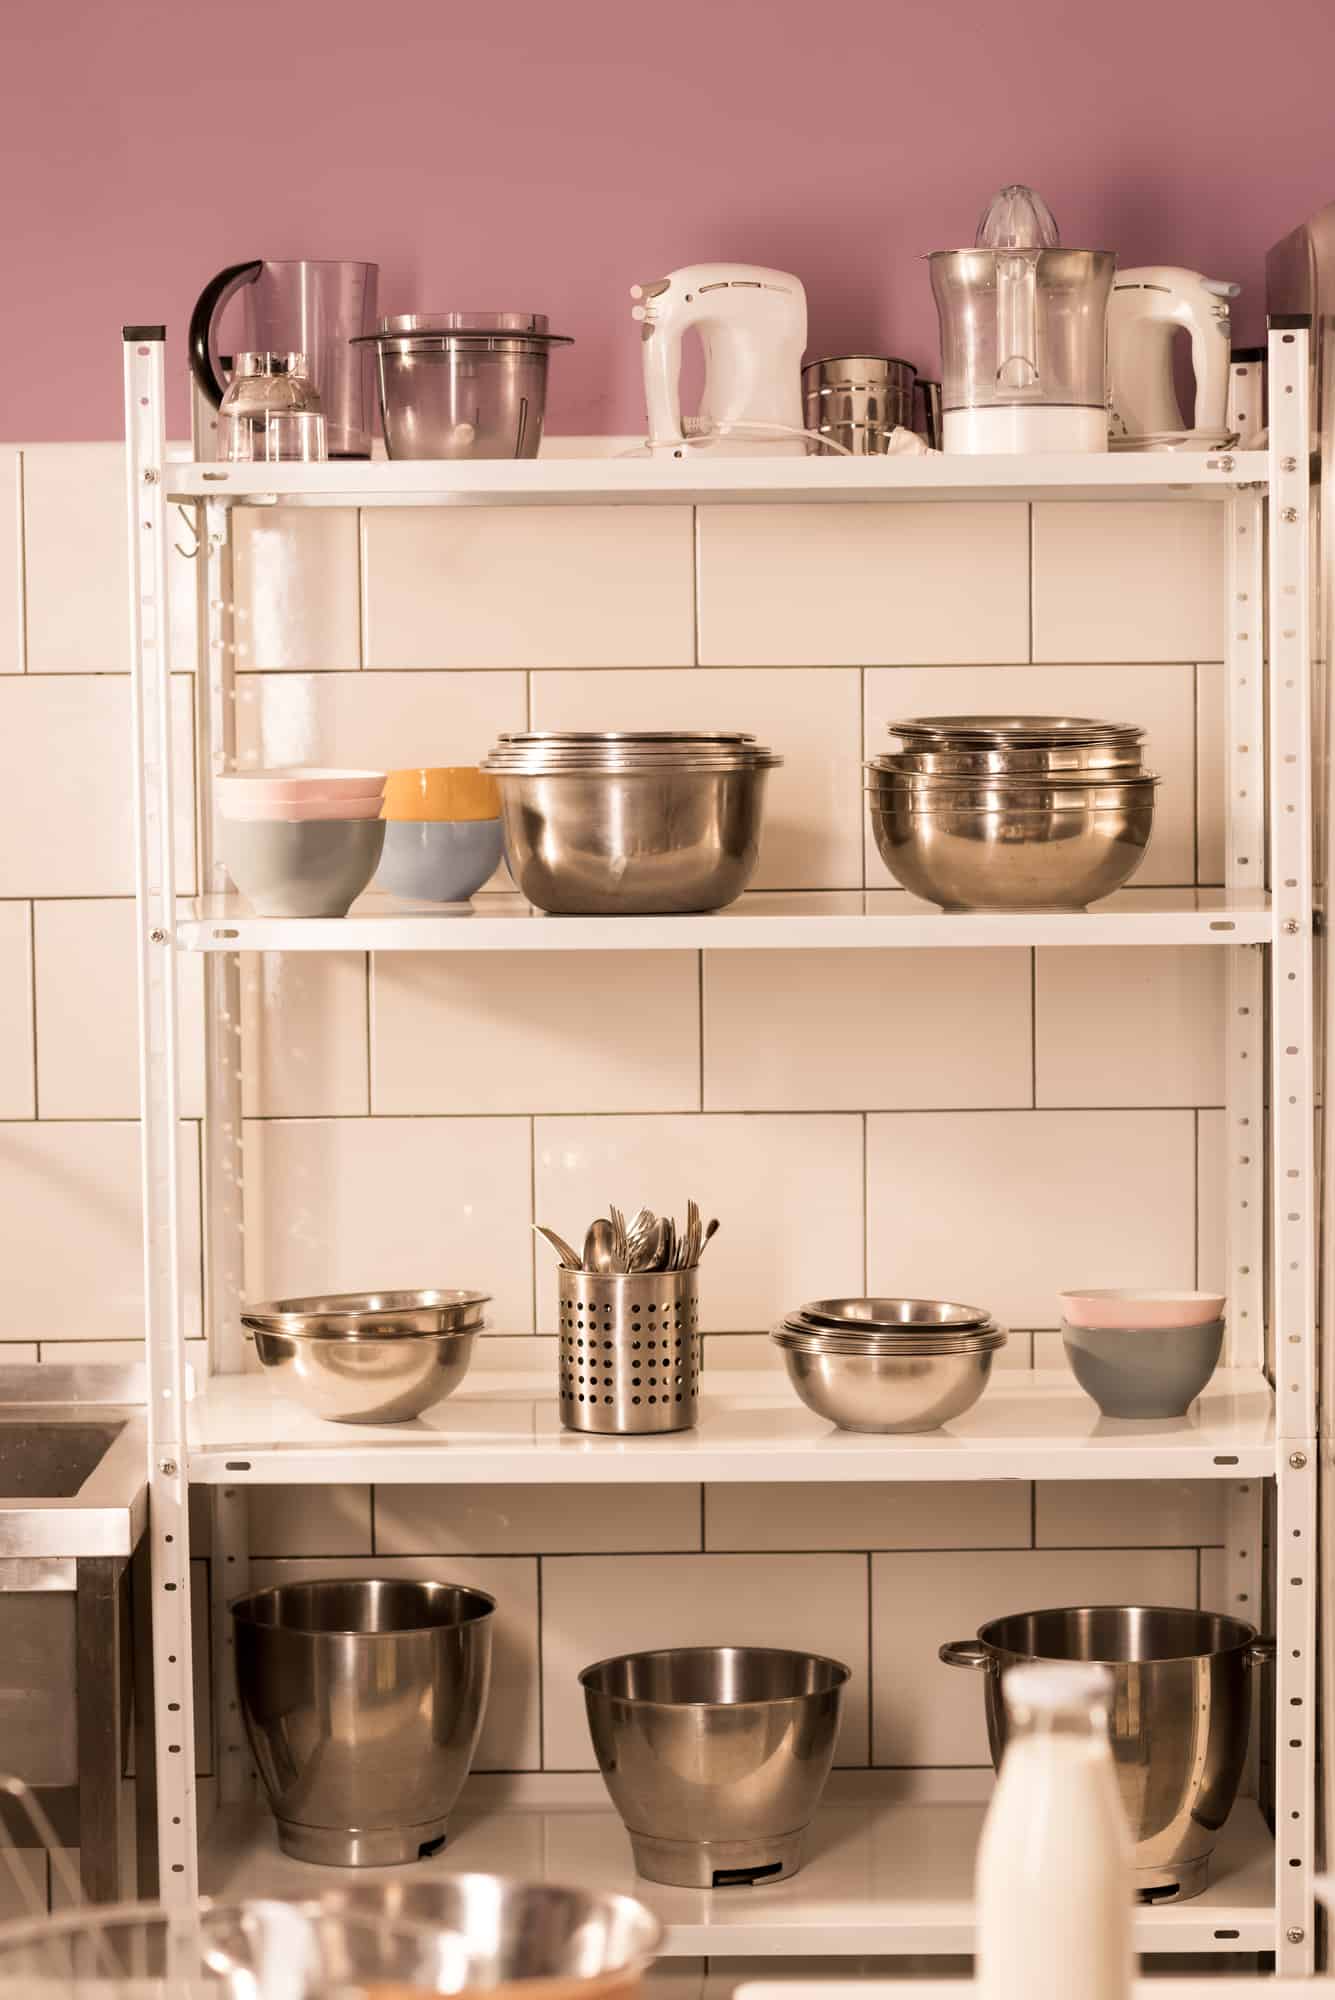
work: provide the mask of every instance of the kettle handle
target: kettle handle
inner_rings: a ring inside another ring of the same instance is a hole
[[[188,339],[191,371],[198,386],[215,408],[221,405],[225,389],[217,371],[212,352],[212,327],[216,315],[242,284],[255,282],[263,268],[263,260],[251,260],[222,270],[205,286],[196,303],[191,316]]]

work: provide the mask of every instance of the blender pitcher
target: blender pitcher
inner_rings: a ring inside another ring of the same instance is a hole
[[[1013,184],[995,195],[979,224],[975,248],[930,253],[931,284],[940,317],[943,363],[943,449],[950,453],[1101,451],[1107,449],[1106,319],[1116,259],[1111,253],[1061,248],[1058,227],[1047,204],[1029,188]]]
[[[350,344],[375,327],[378,266],[372,263],[331,260],[251,260],[220,271],[203,289],[190,319],[189,344],[192,373],[202,393],[217,409],[227,388],[218,354],[217,324],[227,303],[240,292],[245,329],[235,343],[236,351],[304,355],[325,418],[328,457],[369,457],[371,452],[370,387],[363,349]]]

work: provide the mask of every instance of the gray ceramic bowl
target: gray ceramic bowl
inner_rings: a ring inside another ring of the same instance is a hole
[[[492,876],[502,857],[502,821],[432,821],[392,820],[385,822],[385,845],[378,876],[378,887],[392,894],[421,901],[452,903],[467,901]]]
[[[371,820],[224,821],[224,862],[238,890],[258,915],[288,917],[342,917],[374,876],[384,842],[386,822]]]
[[[1222,1319],[1202,1325],[1159,1329],[1084,1328],[1063,1324],[1064,1349],[1076,1380],[1106,1416],[1130,1418],[1181,1417],[1210,1380],[1218,1364],[1225,1324]]]

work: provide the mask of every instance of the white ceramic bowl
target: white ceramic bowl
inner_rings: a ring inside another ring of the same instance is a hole
[[[1118,1288],[1060,1292],[1066,1324],[1075,1327],[1150,1331],[1212,1324],[1222,1318],[1226,1301],[1224,1295],[1193,1291],[1144,1290]]]
[[[223,820],[234,822],[321,820],[360,820],[379,819],[383,804],[379,795],[357,798],[313,798],[298,800],[251,800],[241,796],[234,795],[222,801]]]
[[[215,779],[216,791],[225,804],[234,796],[254,800],[297,802],[322,799],[380,798],[384,793],[386,772],[334,767],[313,767],[293,766],[233,772]]]

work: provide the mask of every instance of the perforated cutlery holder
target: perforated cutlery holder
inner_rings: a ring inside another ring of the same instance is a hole
[[[559,1270],[559,1399],[562,1424],[575,1431],[616,1435],[665,1433],[692,1427],[697,1419],[701,1351],[697,1270],[629,1275],[602,1275],[579,1270]]]

